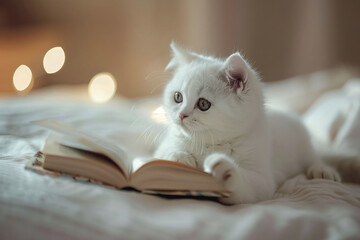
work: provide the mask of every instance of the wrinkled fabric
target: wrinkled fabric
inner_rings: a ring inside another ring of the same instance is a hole
[[[69,98],[61,100],[44,90],[39,97],[36,93],[22,98],[4,99],[0,101],[0,239],[162,239],[360,239],[360,185],[347,183],[339,183],[321,179],[309,180],[302,174],[286,181],[275,194],[272,199],[255,204],[242,204],[231,206],[222,205],[215,201],[191,199],[175,199],[141,194],[133,191],[117,190],[107,186],[75,181],[69,177],[55,177],[40,175],[23,167],[42,146],[48,133],[46,129],[33,125],[33,121],[44,119],[51,119],[68,123],[119,144],[123,144],[137,154],[145,154],[151,151],[152,146],[142,139],[153,139],[155,130],[149,129],[151,111],[161,104],[159,99],[145,99],[134,102],[118,99],[106,105],[95,105]],[[342,137],[356,144],[360,142],[358,137]],[[62,96],[67,89],[59,88],[58,95]]]

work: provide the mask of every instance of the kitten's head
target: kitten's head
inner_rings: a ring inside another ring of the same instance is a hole
[[[238,52],[233,54],[224,60],[214,58],[197,54],[183,49],[173,42],[170,46],[172,51],[172,58],[165,70],[174,69],[173,77],[166,87],[164,93],[164,105],[168,119],[173,124],[178,127],[185,136],[192,136],[193,134],[202,135],[212,141],[230,139],[247,133],[252,129],[263,111],[263,99],[260,86],[260,82],[257,74],[243,58]]]

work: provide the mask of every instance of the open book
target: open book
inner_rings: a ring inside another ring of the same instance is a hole
[[[37,158],[30,167],[43,173],[50,172],[59,174],[67,174],[77,178],[82,178],[119,188],[124,188],[128,187],[133,188],[145,193],[171,195],[188,196],[225,197],[229,196],[229,192],[214,178],[209,174],[198,169],[178,162],[163,160],[142,161],[139,159],[130,159],[124,149],[118,146],[78,130],[73,127],[59,122],[44,120],[35,123],[54,131],[52,132],[47,139],[42,151],[37,154]]]

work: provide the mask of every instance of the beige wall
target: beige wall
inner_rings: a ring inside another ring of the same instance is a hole
[[[234,51],[240,50],[261,73],[265,81],[273,81],[300,74],[337,66],[341,64],[360,65],[360,29],[358,25],[360,16],[357,12],[360,8],[360,1],[317,1],[307,0],[285,1],[270,1],[248,0],[240,1],[228,0],[224,1],[206,0],[169,1],[163,0],[154,1],[144,0],[137,1],[59,0],[54,1],[35,0],[31,1],[10,1],[2,7],[0,43],[6,41],[5,36],[10,33],[23,39],[28,37],[31,41],[40,42],[22,29],[37,29],[51,37],[41,40],[45,49],[52,45],[62,45],[66,53],[66,63],[61,71],[53,75],[46,75],[41,68],[34,66],[39,86],[62,83],[73,84],[86,83],[98,72],[109,71],[117,78],[120,93],[129,97],[135,97],[161,92],[164,83],[170,76],[161,72],[169,59],[169,42],[175,40],[196,51],[207,53],[221,57],[225,57]],[[11,66],[1,68],[8,74],[0,73],[0,81],[3,86],[11,84],[9,79],[14,69],[24,61],[19,51],[14,51],[20,47],[13,43],[12,50],[7,51],[7,55],[17,54]],[[41,50],[38,54],[31,55],[36,64],[40,62],[45,50]],[[2,53],[0,63],[6,62]],[[20,8],[24,14],[19,15]],[[5,48],[3,43],[0,50]]]

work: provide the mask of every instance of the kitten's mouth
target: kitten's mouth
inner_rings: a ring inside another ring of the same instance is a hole
[[[180,126],[184,128],[187,128],[183,120],[182,119],[179,123]]]
[[[187,122],[184,121],[180,121],[178,124],[184,131],[189,132],[195,132],[195,131],[197,132],[199,130],[197,126],[193,122],[189,121],[191,122],[187,121]]]
[[[187,132],[197,132],[202,130],[202,128],[196,120],[192,119],[186,119],[188,118],[181,120],[179,119],[173,122],[177,125],[183,130]]]
[[[185,123],[184,120],[180,120],[178,123],[178,124],[182,129],[187,131],[190,130],[188,126],[186,125],[189,125]]]

